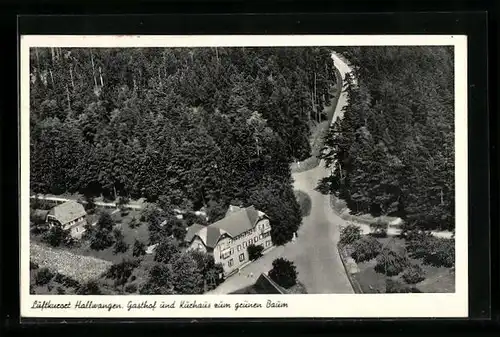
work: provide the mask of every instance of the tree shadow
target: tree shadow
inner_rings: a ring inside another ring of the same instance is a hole
[[[311,208],[312,206],[312,202],[310,197],[307,193],[300,190],[294,190],[294,193],[298,203],[300,207],[302,217],[305,217],[310,215]]]

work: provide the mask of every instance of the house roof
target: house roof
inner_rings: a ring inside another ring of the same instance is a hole
[[[227,231],[233,238],[253,228],[259,218],[265,214],[258,211],[253,207],[255,206],[250,206],[246,208],[242,208],[234,206],[230,206],[230,210],[224,218],[210,225],[210,227],[215,227]]]
[[[86,212],[82,204],[75,201],[67,201],[63,203],[54,207],[50,210],[48,214],[54,216],[62,225],[69,223],[69,222],[86,215]]]
[[[197,224],[193,224],[187,228],[187,232],[185,237],[185,241],[190,242],[192,241],[194,237],[201,229],[205,227],[205,226]]]
[[[245,208],[234,206],[230,206],[224,218],[208,226],[203,226],[195,224],[189,227],[185,239],[186,241],[191,242],[195,236],[198,236],[204,243],[207,247],[214,248],[222,235],[227,234],[233,238],[253,228],[260,217],[264,216],[265,214],[257,210],[252,206]]]

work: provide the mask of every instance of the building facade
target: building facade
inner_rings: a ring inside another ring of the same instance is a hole
[[[195,224],[188,228],[186,239],[189,249],[199,250],[213,255],[215,263],[222,263],[225,276],[235,273],[244,265],[249,262],[248,247],[251,245],[262,246],[264,252],[273,246],[270,233],[271,229],[270,223],[268,218],[264,213],[257,210],[252,206],[245,208],[234,206],[230,207],[224,218],[208,226],[204,226]]]
[[[46,221],[50,226],[59,225],[65,230],[69,230],[71,236],[78,239],[82,236],[85,230],[86,220],[86,212],[82,204],[75,201],[67,201],[63,203],[52,208],[47,215]]]

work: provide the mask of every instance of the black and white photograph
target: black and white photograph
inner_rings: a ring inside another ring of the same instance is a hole
[[[432,296],[458,296],[454,303],[467,304],[467,215],[466,130],[457,136],[457,124],[465,126],[466,108],[465,95],[457,95],[467,85],[455,62],[465,63],[460,37],[412,40],[408,37],[372,44],[369,39],[344,37],[340,43],[332,35],[314,39],[268,36],[261,44],[258,36],[228,39],[222,36],[215,42],[175,43],[176,39],[133,45],[133,37],[109,38],[110,43],[89,39],[57,39],[49,37],[38,44],[35,37],[22,48],[22,128],[25,136],[21,165],[24,171],[22,241],[23,258],[22,285],[29,309],[36,309],[32,301],[42,296],[40,303],[74,297],[83,303],[107,295],[122,299],[125,313],[131,298],[152,303],[159,294],[168,308],[169,298],[181,299],[183,295],[203,295],[189,298],[194,308],[203,309],[207,298],[250,302],[262,295],[270,297],[262,305],[278,310],[292,306],[302,316],[310,305],[286,304],[290,298],[328,303],[328,295],[350,295],[360,307],[366,294],[379,305],[390,294],[407,294],[394,305],[418,308],[407,301],[428,293],[427,305],[433,306]]]

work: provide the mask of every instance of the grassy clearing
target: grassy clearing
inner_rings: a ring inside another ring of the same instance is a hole
[[[449,293],[455,291],[455,276],[453,268],[441,267],[437,267],[423,263],[422,259],[417,259],[409,257],[410,263],[420,265],[423,270],[425,275],[425,279],[415,285],[418,290],[425,293]],[[375,272],[376,258],[358,263],[359,273],[354,274],[353,276],[360,286],[364,293],[384,293],[386,288],[386,280],[387,276],[381,273]],[[395,251],[402,252],[406,250],[406,243],[404,239],[396,238],[378,238],[379,242],[385,247],[391,239],[390,245]],[[402,273],[397,275],[390,278],[403,283]]]

